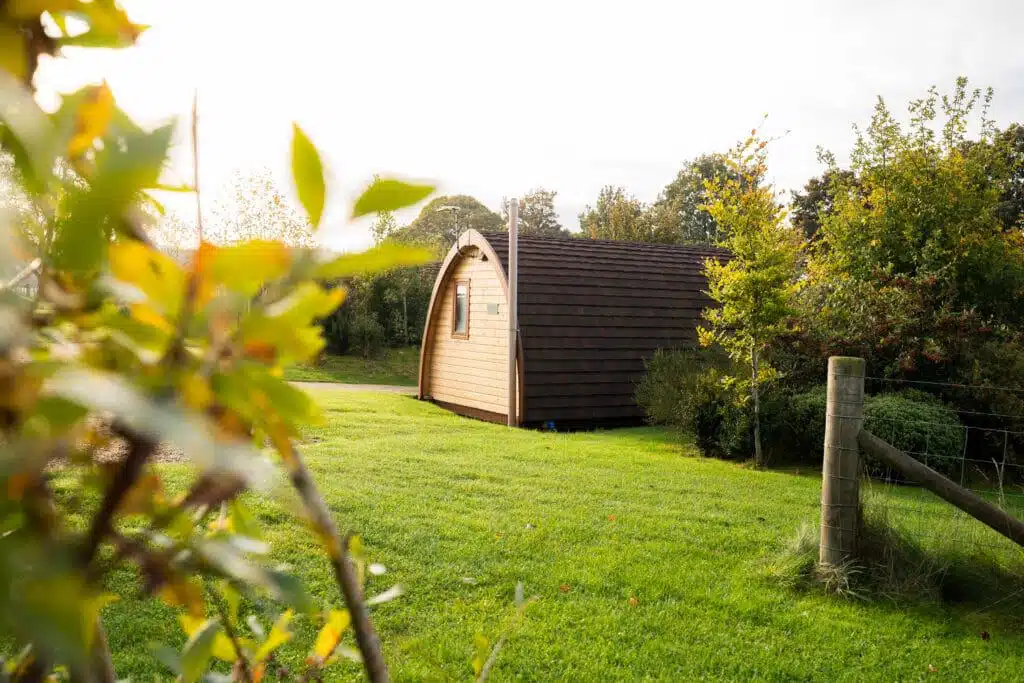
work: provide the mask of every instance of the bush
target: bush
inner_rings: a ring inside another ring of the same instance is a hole
[[[636,398],[651,422],[689,431],[694,430],[696,422],[708,419],[706,407],[721,391],[717,385],[721,370],[728,365],[728,358],[717,352],[705,349],[682,349],[672,350],[658,349],[647,364],[647,373],[637,387]]]
[[[377,357],[384,348],[385,334],[384,328],[373,314],[356,314],[350,323],[349,332],[350,350],[354,350],[365,358]]]
[[[879,437],[932,468],[955,479],[959,479],[963,462],[965,436],[964,431],[955,411],[930,395],[911,390],[893,394],[884,394],[867,398],[865,409],[866,428]],[[865,464],[872,476],[883,476],[887,470],[884,465],[868,459]]]
[[[668,426],[693,434],[697,446],[705,456],[744,461],[753,454],[753,410],[722,383],[722,379],[731,372],[728,358],[713,351],[697,349],[668,351],[660,349],[647,364],[647,374],[638,386],[636,396],[651,422]],[[940,472],[959,480],[965,435],[956,412],[933,395],[917,390],[904,391],[865,397],[866,425],[876,435]],[[825,431],[826,386],[820,385],[809,390],[793,394],[780,387],[774,387],[762,396],[761,413],[762,442],[767,461],[821,465]],[[867,472],[873,476],[884,476],[887,470],[878,463],[866,459]]]
[[[964,443],[964,432],[956,413],[934,396],[917,390],[904,391],[865,397],[865,426],[873,433],[936,470],[959,479]],[[792,396],[780,406],[773,403],[773,409],[784,411],[784,417],[767,416],[765,421],[773,424],[773,429],[766,430],[766,441],[771,452],[787,459],[810,463],[821,463],[825,426],[826,386],[821,386]],[[885,466],[871,460],[865,460],[866,471],[873,476],[883,476],[886,472]]]

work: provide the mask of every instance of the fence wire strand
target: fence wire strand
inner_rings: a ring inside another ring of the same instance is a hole
[[[991,425],[964,424],[955,426],[946,423],[890,416],[864,415],[860,427],[887,441],[907,455],[944,474],[984,500],[1018,518],[1024,518],[1024,460],[1017,458],[1024,432],[1019,427],[1023,416],[950,407],[957,415],[986,419]],[[865,514],[879,517],[915,541],[925,545],[955,546],[964,551],[986,551],[1016,561],[1024,560],[1024,550],[965,512],[943,501],[916,482],[862,455],[861,462],[861,504]],[[881,383],[881,388],[891,391],[901,385],[921,385],[935,390],[950,389],[973,391],[1024,393],[1024,389],[1005,387],[866,377],[868,383]]]
[[[959,408],[953,405],[952,410],[958,415],[985,419],[994,425],[961,424],[956,426],[936,421],[868,414],[861,418],[861,427],[917,460],[942,473],[985,500],[1019,519],[1024,519],[1024,453],[1024,434],[1018,423],[1024,416]],[[922,545],[956,546],[964,552],[986,551],[1004,560],[1024,564],[1024,549],[924,488],[862,454],[860,468],[862,514],[880,519]],[[879,392],[865,392],[866,396],[892,392],[902,385],[920,385],[934,390],[951,389],[963,391],[1024,393],[1024,389],[1018,388],[911,380],[897,380],[867,376],[865,381],[881,384]]]

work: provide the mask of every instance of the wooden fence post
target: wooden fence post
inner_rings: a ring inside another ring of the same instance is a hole
[[[851,558],[855,554],[859,521],[859,466],[858,437],[863,417],[865,360],[852,357],[830,357],[828,364],[827,393],[821,507],[821,521],[819,563],[823,565],[837,565]]]

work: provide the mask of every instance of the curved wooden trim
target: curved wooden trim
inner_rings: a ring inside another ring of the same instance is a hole
[[[437,275],[430,299],[421,347],[417,397],[424,400],[429,394],[429,380],[427,370],[427,362],[435,329],[435,320],[440,312],[439,300],[450,279],[458,258],[464,250],[470,247],[476,247],[481,250],[494,267],[503,290],[506,306],[508,301],[508,280],[500,258],[492,246],[482,234],[474,229],[469,229],[461,234],[444,259]],[[517,339],[518,408],[517,423],[522,425],[525,370],[521,334]]]

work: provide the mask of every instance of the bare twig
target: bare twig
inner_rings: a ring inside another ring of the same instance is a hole
[[[194,92],[192,111],[192,122],[191,137],[193,161],[193,183],[196,196],[197,230],[200,245],[203,240],[203,224],[199,178],[198,119],[198,88]]]
[[[282,454],[289,469],[290,478],[317,530],[323,537],[340,591],[350,615],[353,630],[367,676],[372,683],[386,683],[389,679],[388,669],[383,657],[379,639],[370,620],[356,572],[348,555],[348,538],[342,540],[330,515],[328,508],[310,476],[300,454],[291,441],[281,445],[286,449]]]
[[[101,619],[97,616],[95,624],[94,642],[91,654],[93,671],[101,683],[116,683],[117,679],[105,631]]]
[[[80,561],[86,570],[91,565],[104,538],[112,529],[113,518],[125,496],[137,480],[146,462],[155,450],[157,444],[150,439],[136,434],[130,434],[128,438],[129,444],[129,451],[105,494],[99,510],[93,519],[80,555]]]
[[[215,605],[227,636],[231,642],[236,652],[237,656],[236,662],[243,677],[243,680],[249,683],[253,683],[254,680],[251,668],[239,641],[236,633],[230,621],[229,616],[221,603],[221,600],[208,589],[211,594],[211,600]]]
[[[41,258],[37,257],[28,264],[11,279],[5,283],[0,284],[0,291],[5,291],[13,288],[33,274],[41,270],[42,262]]]

